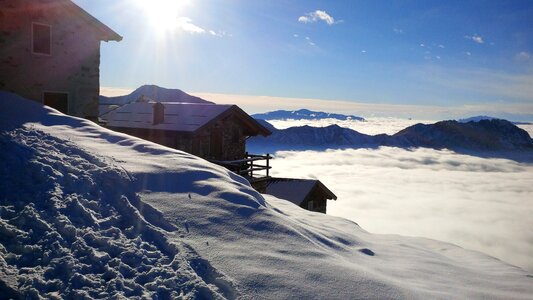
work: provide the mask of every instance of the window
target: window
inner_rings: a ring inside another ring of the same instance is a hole
[[[314,208],[314,203],[311,199],[309,202],[308,200],[308,205],[307,209],[309,210],[313,210]]]
[[[40,54],[51,55],[51,26],[37,23],[32,23],[32,43],[33,53]]]

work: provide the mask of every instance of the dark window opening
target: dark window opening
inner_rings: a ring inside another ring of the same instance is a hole
[[[52,93],[46,92],[43,96],[43,104],[58,110],[59,111],[65,114],[68,114],[68,94],[64,93]]]
[[[32,23],[33,43],[33,51],[34,53],[50,55],[51,53],[51,27],[48,25]]]

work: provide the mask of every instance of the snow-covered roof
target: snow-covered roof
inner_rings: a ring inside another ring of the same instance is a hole
[[[233,105],[202,104],[192,103],[182,103],[160,102],[164,107],[164,122],[157,124],[153,124],[153,110],[154,102],[134,102],[122,106],[101,117],[107,121],[107,126],[111,127],[132,128],[139,128],[187,132],[194,132],[223,113],[230,109]]]
[[[266,194],[272,195],[278,198],[287,200],[297,205],[301,205],[302,203],[317,184],[323,191],[328,198],[326,199],[335,199],[336,201],[336,196],[328,189],[318,180],[308,179],[301,179],[279,178],[272,178],[267,185],[266,190]]]

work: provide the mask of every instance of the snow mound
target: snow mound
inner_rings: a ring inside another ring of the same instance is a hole
[[[432,240],[368,234],[352,221],[303,210],[289,202],[257,194],[244,179],[194,156],[102,128],[88,121],[63,115],[56,111],[13,95],[0,92],[0,281],[0,294],[9,298],[174,298],[320,298],[485,298],[528,299],[533,292],[533,278],[522,270],[482,254]]]
[[[0,270],[8,277],[3,286],[12,295],[31,297],[77,297],[106,298],[121,295],[127,297],[157,297],[161,298],[196,297],[214,298],[234,295],[229,282],[219,287],[209,284],[197,271],[211,268],[207,262],[200,260],[191,248],[178,243],[169,243],[164,232],[179,230],[162,220],[161,214],[142,202],[129,187],[133,182],[123,169],[108,162],[103,158],[87,153],[70,143],[39,131],[24,129],[18,129],[0,135],[0,161],[2,161],[0,211]],[[219,277],[216,273],[209,276]]]

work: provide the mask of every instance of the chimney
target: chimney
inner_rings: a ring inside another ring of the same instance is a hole
[[[153,125],[164,123],[164,110],[165,108],[163,104],[159,102],[156,102],[153,106]]]

